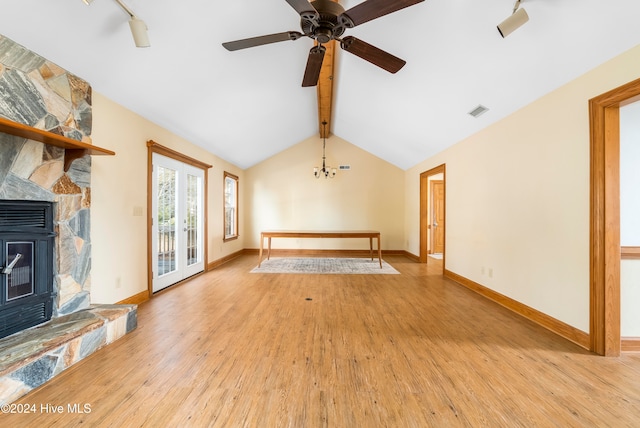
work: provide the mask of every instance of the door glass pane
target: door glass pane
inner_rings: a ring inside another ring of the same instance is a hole
[[[186,205],[186,215],[185,222],[187,249],[187,266],[190,266],[201,261],[200,236],[197,234],[201,226],[201,221],[200,214],[201,208],[199,204],[201,197],[202,180],[197,176],[187,174]]]
[[[7,268],[11,268],[7,274],[7,286],[5,298],[7,302],[16,299],[34,294],[33,257],[33,242],[7,242],[6,247],[6,252]]]
[[[158,193],[157,197],[158,207],[157,217],[158,221],[158,275],[161,276],[176,271],[176,248],[177,242],[176,225],[177,200],[176,196],[177,176],[177,171],[166,167],[158,166]]]

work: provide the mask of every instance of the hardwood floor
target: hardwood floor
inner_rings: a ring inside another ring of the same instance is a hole
[[[376,275],[249,274],[258,258],[244,255],[207,274],[158,295],[139,307],[139,327],[132,333],[92,355],[17,403],[34,406],[35,414],[0,415],[2,426],[23,427],[73,426],[182,427],[194,426],[318,427],[539,426],[583,427],[588,426],[637,426],[640,416],[640,353],[613,358],[598,357],[442,277],[440,261],[430,260],[428,267],[399,256],[384,257],[401,275]],[[81,409],[86,404],[90,413],[71,413],[68,405]],[[47,413],[47,405],[64,407],[62,413]]]

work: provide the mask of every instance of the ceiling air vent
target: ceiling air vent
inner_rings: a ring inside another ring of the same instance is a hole
[[[349,165],[339,165],[339,170],[350,170],[351,168],[351,166]]]
[[[480,105],[479,105],[476,107],[468,113],[470,115],[476,118],[480,116],[489,110],[487,107]]]

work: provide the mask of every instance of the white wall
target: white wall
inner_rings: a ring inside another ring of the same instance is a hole
[[[640,101],[638,101],[620,108],[620,163],[621,195],[620,206],[621,246],[640,246],[640,193],[639,189],[640,183]]]
[[[446,269],[465,277],[586,332],[589,328],[589,127],[588,100],[621,85],[640,77],[640,45],[602,65],[511,115],[435,156],[420,163],[406,172],[406,228],[407,250],[415,254],[419,252],[419,174],[445,162],[447,174],[447,204]]]
[[[640,101],[620,108],[620,178],[621,196],[620,201],[621,245],[640,247],[640,105]],[[640,337],[640,287],[640,260],[621,260],[621,336],[626,337]]]
[[[621,267],[621,337],[640,337],[640,313],[639,309],[640,305],[640,260],[621,260]]]

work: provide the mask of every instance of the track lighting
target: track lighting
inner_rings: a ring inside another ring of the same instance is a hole
[[[498,30],[503,38],[507,36],[517,29],[529,20],[529,18],[526,12],[523,8],[519,8],[521,0],[516,0],[513,11],[512,15],[507,18],[503,21],[497,26]]]
[[[120,0],[115,0],[120,6],[130,17],[129,26],[135,43],[137,47],[149,47],[150,43],[147,31],[148,29],[144,21],[136,17],[132,10]],[[90,5],[93,0],[82,0],[86,5]]]
[[[148,37],[147,28],[145,22],[139,19],[134,16],[132,16],[129,22],[130,29],[135,43],[137,47],[150,47],[150,42]]]
[[[135,43],[137,47],[149,47],[150,43],[147,31],[148,29],[145,22],[136,17],[132,10],[120,0],[115,0],[130,17],[129,26]]]

